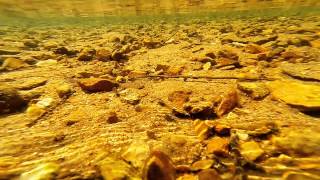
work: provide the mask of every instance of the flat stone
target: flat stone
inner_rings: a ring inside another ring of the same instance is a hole
[[[56,91],[59,97],[62,98],[67,97],[72,94],[72,89],[70,85],[68,84],[63,84],[59,86],[56,88]]]
[[[307,63],[291,64],[285,64],[281,66],[281,69],[283,73],[288,74],[288,75],[298,79],[305,80],[316,81],[320,81],[320,63],[316,62],[311,62]]]
[[[230,142],[228,138],[223,138],[216,136],[209,140],[208,144],[207,145],[207,152],[211,154],[212,153],[219,156],[226,156],[228,155],[229,147],[229,142]]]
[[[30,78],[26,81],[16,87],[17,89],[24,90],[28,90],[41,86],[45,85],[47,83],[47,79],[39,77],[35,77],[37,78]]]
[[[207,160],[203,160],[197,161],[196,162],[192,164],[191,168],[193,168],[191,169],[195,171],[207,169],[211,168],[214,163],[214,160],[208,159]]]
[[[121,97],[125,102],[130,104],[135,105],[139,104],[140,100],[140,97],[138,93],[134,91],[136,90],[132,89],[128,88],[130,89],[126,89],[120,92],[119,93]]]
[[[248,141],[250,142],[245,142],[242,144],[240,144],[240,151],[242,156],[251,161],[253,161],[260,157],[264,152],[260,147],[258,143],[254,141]]]
[[[22,108],[26,105],[26,103],[22,97],[18,92],[16,89],[8,87],[7,85],[1,85],[0,88],[0,114],[15,112],[21,109]]]
[[[111,80],[99,78],[85,78],[83,79],[79,79],[78,82],[79,86],[85,91],[90,92],[95,92],[108,91],[112,91],[113,88],[118,87],[118,84],[114,82]]]
[[[96,58],[100,61],[105,61],[103,62],[107,61],[110,61],[111,59],[111,55],[112,55],[111,51],[110,51],[106,49],[100,49],[96,51]]]
[[[270,93],[267,87],[264,83],[250,82],[239,82],[238,84],[238,88],[242,91],[246,93],[251,97],[254,99],[258,100],[262,99],[268,95]]]
[[[10,70],[8,71],[12,70],[21,69],[19,68],[27,67],[28,65],[28,64],[19,59],[15,58],[8,58],[6,59],[5,59],[1,67],[0,66],[0,70]]]
[[[272,141],[279,150],[286,154],[291,155],[300,155],[304,157],[308,155],[320,155],[320,134],[317,132],[313,132],[312,130],[304,129],[302,130],[296,131],[292,131],[282,136],[272,138]]]
[[[120,156],[126,161],[133,165],[136,168],[140,168],[142,169],[144,164],[150,153],[150,149],[147,143],[143,141],[138,141],[131,143],[127,150]]]
[[[36,63],[36,66],[41,67],[45,67],[57,65],[58,61],[57,63],[57,60],[54,60],[50,59],[48,60],[40,61]]]
[[[14,49],[10,50],[12,49],[0,49],[0,55],[16,55],[21,53],[21,51],[17,50],[12,50]]]
[[[36,119],[42,116],[46,111],[42,108],[36,105],[32,105],[28,107],[26,111],[27,116],[30,118],[34,118]]]
[[[143,172],[143,178],[146,180],[175,180],[176,178],[176,171],[174,166],[170,158],[164,153],[160,151],[153,151],[150,155],[145,164]]]
[[[60,167],[58,164],[52,163],[45,163],[39,165],[35,168],[27,172],[21,174],[20,179],[21,180],[46,180],[55,179],[55,178],[58,174],[59,169],[60,171]]]
[[[273,97],[278,100],[286,103],[303,111],[315,111],[320,110],[320,85],[312,84],[308,84],[301,82],[285,81],[281,81],[280,80],[276,81],[268,82],[267,85]]]

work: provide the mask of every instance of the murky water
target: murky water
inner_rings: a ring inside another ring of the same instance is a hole
[[[227,12],[248,10],[261,11],[267,9],[275,9],[277,10],[269,13],[279,13],[278,9],[289,11],[294,10],[299,13],[304,12],[311,12],[319,10],[320,4],[320,0],[177,0],[96,0],[57,0],[53,1],[39,0],[14,0],[10,1],[4,0],[0,0],[0,18],[3,19],[2,23],[9,23],[18,19],[23,23],[23,20],[38,19],[71,17],[72,18],[86,17],[103,18],[115,18],[123,17],[132,18],[132,16],[157,15],[172,15],[191,13],[213,13],[222,14]],[[234,17],[234,14],[229,15]]]

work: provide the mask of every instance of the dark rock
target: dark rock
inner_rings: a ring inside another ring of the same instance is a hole
[[[6,86],[7,85],[1,85],[0,88],[0,114],[4,114],[19,111],[17,110],[21,110],[21,108],[25,107],[26,103],[22,97],[20,95],[17,90],[14,89]]]
[[[56,49],[55,48],[54,53],[57,54],[71,56],[75,56],[78,52],[74,50],[69,50],[65,47],[60,47]]]
[[[79,86],[84,90],[90,92],[111,91],[112,91],[113,88],[118,87],[118,84],[114,82],[111,80],[99,78],[85,78],[83,79],[79,79],[78,82]]]

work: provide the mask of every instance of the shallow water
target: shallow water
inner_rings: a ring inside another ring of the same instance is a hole
[[[0,0],[0,180],[44,180],[61,179],[70,180],[81,179],[178,180],[234,179],[265,180],[320,179],[320,0],[134,0],[69,0],[11,0]]]

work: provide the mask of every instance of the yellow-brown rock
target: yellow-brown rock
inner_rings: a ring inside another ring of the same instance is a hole
[[[267,85],[270,90],[273,97],[278,100],[281,101],[298,108],[303,111],[313,111],[320,110],[320,85],[314,84],[307,84],[302,82],[286,81],[272,81],[274,82],[269,82]]]
[[[79,86],[85,91],[90,92],[110,91],[113,91],[111,90],[119,85],[111,80],[99,78],[85,78],[83,79],[79,79],[78,82]]]

